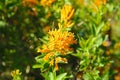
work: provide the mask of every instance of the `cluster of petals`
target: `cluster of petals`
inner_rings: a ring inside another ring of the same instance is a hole
[[[68,51],[72,51],[71,45],[76,43],[76,40],[74,38],[74,34],[70,32],[59,29],[57,30],[55,30],[49,31],[49,40],[48,44],[43,45],[43,48],[39,51],[42,52],[50,52],[55,51],[60,53],[63,54],[67,53]]]
[[[74,13],[74,10],[71,5],[64,5],[62,9],[61,10],[61,20],[65,21],[66,20],[70,20],[72,17]]]
[[[68,4],[64,5],[62,9],[61,10],[61,22],[63,22],[64,26],[65,27],[69,27],[73,25],[74,24],[71,20],[72,17],[74,13],[74,10],[71,5],[66,5]]]

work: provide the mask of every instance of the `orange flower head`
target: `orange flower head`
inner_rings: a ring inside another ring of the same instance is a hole
[[[49,34],[50,35],[49,40],[49,45],[48,46],[49,48],[61,53],[64,54],[68,51],[71,51],[73,49],[69,47],[71,46],[71,45],[76,43],[76,40],[74,40],[74,34],[70,32],[66,31],[62,31],[61,29],[57,29],[59,30],[50,31]]]
[[[46,53],[47,52],[48,53],[52,51],[54,51],[58,52],[62,54],[64,54],[69,51],[72,51],[72,48],[70,48],[71,45],[76,43],[76,40],[74,40],[74,34],[70,32],[66,31],[63,31],[60,29],[56,30],[54,30],[47,32],[49,33],[49,37],[48,44],[44,44],[41,50],[38,51],[41,52],[45,52]]]
[[[45,43],[42,47],[42,49],[38,49],[37,53],[38,52],[45,52],[43,53],[51,52],[51,51]]]
[[[64,5],[64,6],[61,10],[61,20],[63,21],[70,20],[72,17],[74,13],[74,8],[73,10],[72,6],[68,5]]]
[[[93,3],[94,4],[89,5],[89,8],[95,13],[99,12],[99,9],[100,11],[105,4],[106,4],[107,0],[94,0]]]
[[[100,6],[101,8],[101,0],[95,0],[94,4],[99,8]]]
[[[103,46],[108,47],[112,44],[111,43],[110,41],[104,41],[103,44]]]
[[[104,4],[106,4],[107,0],[95,0],[94,4],[99,8]]]
[[[43,60],[46,61],[53,56],[54,56],[54,53],[52,52],[49,53],[45,55],[47,56],[44,56]]]

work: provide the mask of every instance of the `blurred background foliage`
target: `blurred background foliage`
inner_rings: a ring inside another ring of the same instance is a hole
[[[103,31],[104,35],[108,35],[109,39],[101,46],[104,50],[106,54],[105,55],[109,57],[113,62],[110,66],[110,74],[111,80],[120,80],[120,29],[120,0],[107,0],[107,2],[102,5],[96,3],[97,9],[93,4],[94,0],[58,0],[52,4],[42,5],[46,3],[40,3],[41,0],[0,0],[0,80],[11,80],[11,77],[10,72],[15,69],[20,69],[23,75],[25,80],[37,80],[43,78],[39,75],[40,71],[36,69],[32,69],[32,65],[35,64],[35,56],[37,56],[37,48],[41,46],[42,45],[42,41],[44,41],[44,37],[49,30],[54,29],[56,25],[57,27],[57,22],[59,22],[60,14],[60,10],[62,6],[66,3],[68,4],[72,4],[75,9],[76,10],[74,15],[73,20],[75,24],[72,30],[75,33],[77,33],[84,38],[88,38],[91,32],[88,26],[91,26],[93,22],[95,26],[99,26],[99,25],[102,21],[106,24],[105,25],[102,31]],[[101,13],[102,17],[97,17],[100,15],[97,13]]]

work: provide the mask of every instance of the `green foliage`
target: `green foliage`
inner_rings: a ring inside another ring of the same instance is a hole
[[[47,79],[45,80],[65,80],[65,76],[66,78],[67,73],[63,73],[57,76],[56,77],[56,73],[54,71],[53,73],[51,72],[50,71],[48,76],[50,77],[46,77]]]

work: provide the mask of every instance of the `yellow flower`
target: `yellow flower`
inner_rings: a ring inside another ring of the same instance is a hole
[[[57,0],[41,0],[40,3],[40,5],[45,6],[51,6],[52,3],[56,1]]]
[[[43,45],[42,48],[43,49],[38,49],[38,51],[43,53],[44,54],[46,55],[43,57],[44,62],[45,61],[49,61],[50,60],[49,64],[52,66],[55,64],[55,69],[58,70],[58,63],[64,62],[62,63],[67,63],[67,59],[59,57],[55,58],[53,58],[57,55],[58,57],[58,54],[55,53],[57,52],[61,55],[66,55],[68,51],[72,51],[71,45],[76,43],[76,40],[74,38],[74,34],[70,32],[60,29],[62,28],[59,29],[57,31],[57,29],[49,31],[48,33],[49,33],[48,43]]]
[[[72,17],[74,13],[74,8],[73,10],[72,6],[68,5],[64,5],[64,6],[61,10],[61,21],[63,24],[58,23],[60,24],[58,24],[59,28],[62,28],[62,24],[64,27],[71,27],[74,23],[70,20]]]
[[[43,57],[43,60],[46,61],[51,57],[55,55],[53,54],[55,53],[51,52],[47,54],[45,54],[47,55]]]
[[[61,29],[57,29],[59,30],[50,31],[49,34],[50,35],[49,40],[48,48],[56,51],[62,53],[60,54],[64,54],[68,51],[71,51],[73,49],[69,47],[73,44],[76,43],[76,40],[74,40],[74,34],[70,32],[66,31],[62,31]]]
[[[38,49],[37,53],[38,52],[50,52],[51,50],[47,47],[49,46],[44,44],[42,47],[42,49]]]
[[[67,21],[65,22],[64,23],[64,27],[70,27],[74,25],[75,24],[71,21]]]
[[[104,41],[103,44],[103,46],[108,47],[112,44],[111,43],[110,41]]]
[[[70,20],[72,17],[74,13],[74,8],[73,10],[72,6],[68,5],[64,5],[64,6],[61,10],[61,20],[63,21]]]
[[[21,71],[20,73],[19,69],[12,71],[11,74],[12,77],[19,75],[21,75]]]
[[[89,9],[95,13],[99,12],[99,10],[101,10],[104,4],[105,5],[107,1],[108,0],[94,0],[92,4],[87,6],[89,7],[87,8],[91,8]]]
[[[67,59],[65,58],[58,57],[54,59],[53,59],[49,62],[52,67],[55,63],[55,69],[56,71],[60,68],[58,68],[58,63],[67,63]]]
[[[120,80],[120,73],[119,73],[114,76],[114,80]],[[118,71],[119,71],[119,70],[118,69]]]
[[[58,63],[67,63],[67,59],[65,58],[58,57],[58,53],[61,55],[66,55],[67,53],[68,52],[74,50],[71,48],[71,44],[72,45],[76,43],[76,40],[74,38],[74,34],[65,30],[64,29],[62,26],[67,27],[69,27],[73,25],[74,24],[70,19],[72,18],[74,11],[74,9],[69,5],[65,5],[61,10],[61,22],[63,22],[63,25],[59,23],[59,25],[58,23],[59,29],[52,30],[48,32],[49,36],[48,39],[48,43],[43,45],[42,48],[43,49],[38,49],[38,53],[39,52],[45,53],[45,56],[43,58],[44,61],[49,61],[49,63],[51,66],[55,66],[55,69],[58,70]],[[40,2],[43,3],[45,2]],[[46,2],[47,4],[47,1]]]
[[[66,31],[63,31],[60,29],[56,30],[53,30],[48,32],[49,34],[49,40],[48,44],[43,45],[42,49],[38,51],[41,52],[47,52],[56,51],[62,54],[66,54],[65,53],[72,50],[72,48],[70,48],[71,45],[76,43],[76,40],[74,40],[74,34],[70,32]]]
[[[98,6],[98,9],[101,5],[101,0],[95,0],[94,4],[95,4],[97,8]]]
[[[97,8],[102,8],[100,7],[104,4],[106,4],[107,0],[95,0],[94,3],[95,4]]]

